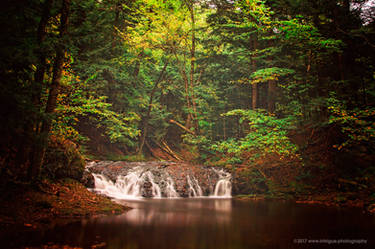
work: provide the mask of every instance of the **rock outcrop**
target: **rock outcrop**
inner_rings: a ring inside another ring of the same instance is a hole
[[[144,197],[186,197],[209,196],[214,194],[216,185],[219,180],[225,179],[229,182],[231,177],[229,173],[209,167],[193,165],[185,162],[167,162],[153,161],[149,162],[100,161],[96,162],[90,162],[86,167],[86,172],[84,175],[84,183],[89,187],[93,187],[89,175],[100,176],[102,182],[107,181],[106,184],[112,184],[114,188],[123,188],[124,192]]]

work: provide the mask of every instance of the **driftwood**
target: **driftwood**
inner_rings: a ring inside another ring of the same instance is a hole
[[[169,122],[175,124],[187,132],[193,135],[195,135],[195,132],[192,131],[178,122],[174,120],[170,119],[172,120],[169,120]]]

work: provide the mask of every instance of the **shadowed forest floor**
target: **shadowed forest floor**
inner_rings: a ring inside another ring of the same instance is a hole
[[[14,228],[18,231],[26,230],[51,228],[58,223],[67,223],[85,217],[107,214],[118,214],[124,212],[130,208],[112,202],[109,198],[95,194],[89,191],[81,184],[73,180],[64,180],[53,183],[43,181],[40,185],[39,189],[30,188],[26,186],[13,186],[6,191],[3,191],[1,198],[2,207],[0,211],[0,233],[7,232]]]

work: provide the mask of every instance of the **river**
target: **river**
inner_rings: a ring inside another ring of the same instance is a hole
[[[36,236],[29,242],[31,246],[37,246],[50,244],[67,245],[85,248],[133,249],[205,249],[284,248],[375,248],[375,217],[364,213],[359,209],[352,209],[302,204],[284,201],[248,201],[234,199],[194,198],[182,198],[178,199],[160,199],[124,200],[120,201],[134,208],[120,216],[109,216],[84,220],[66,225],[56,227],[52,230]]]

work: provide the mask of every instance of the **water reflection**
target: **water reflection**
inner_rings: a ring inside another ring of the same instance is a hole
[[[221,224],[231,223],[232,199],[207,199],[203,198],[201,199],[177,199],[173,200],[159,199],[124,202],[133,208],[132,210],[122,215],[116,216],[109,218],[107,217],[99,220],[99,222],[106,223],[124,223],[141,226],[149,225],[168,226],[193,226],[199,224],[208,224],[213,222]]]
[[[315,206],[301,205],[289,202],[271,201],[241,201],[229,199],[221,199],[203,198],[201,199],[154,199],[126,202],[134,208],[124,215],[103,217],[59,227],[44,234],[42,241],[36,241],[34,245],[41,245],[50,243],[87,248],[91,248],[95,244],[106,243],[106,248],[115,249],[236,249],[302,248],[300,245],[293,244],[293,239],[367,239],[369,243],[358,248],[375,248],[373,237],[375,233],[375,218],[355,210],[331,208]],[[312,245],[303,245],[303,248],[310,248]],[[322,248],[326,245],[318,245],[314,248]],[[330,248],[335,248],[332,244]]]

